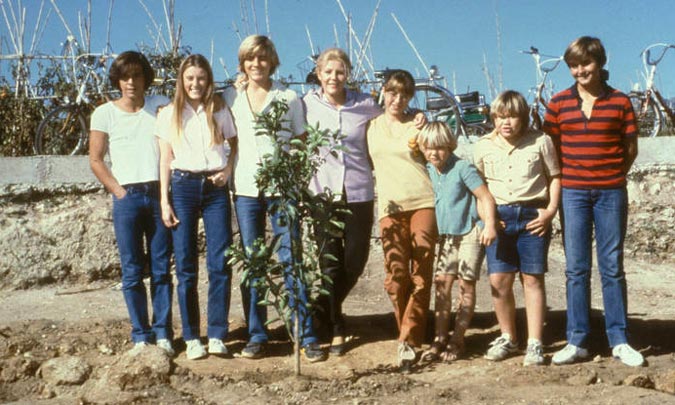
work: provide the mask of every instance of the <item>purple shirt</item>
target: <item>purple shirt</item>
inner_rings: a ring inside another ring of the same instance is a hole
[[[346,151],[338,151],[336,156],[331,155],[325,147],[321,152],[325,161],[311,181],[309,187],[315,193],[322,192],[326,186],[335,194],[342,194],[345,190],[347,202],[366,202],[374,199],[374,185],[371,167],[368,158],[366,135],[366,126],[369,121],[381,114],[382,110],[370,95],[347,90],[345,104],[339,108],[331,104],[324,98],[321,90],[312,90],[303,97],[306,110],[306,120],[308,125],[315,126],[318,122],[320,130],[327,129],[340,132],[343,137],[340,142]]]

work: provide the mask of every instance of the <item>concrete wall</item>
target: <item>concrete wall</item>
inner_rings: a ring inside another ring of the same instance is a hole
[[[87,156],[34,156],[36,157],[6,158],[0,158],[0,185],[46,186],[45,187],[58,185],[96,183],[97,181],[90,170]],[[653,165],[658,164],[671,165],[675,164],[675,137],[658,137],[654,138],[639,138],[639,154],[635,165]],[[474,144],[461,144],[458,153],[465,156],[470,155]]]

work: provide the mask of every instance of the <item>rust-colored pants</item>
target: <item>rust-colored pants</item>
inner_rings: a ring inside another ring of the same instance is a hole
[[[426,327],[427,312],[429,308],[431,292],[434,252],[437,235],[435,213],[433,207],[389,215],[379,221],[383,247],[386,275],[384,283],[384,287],[392,302],[399,330],[399,341],[404,341],[414,347],[419,347],[423,344]]]

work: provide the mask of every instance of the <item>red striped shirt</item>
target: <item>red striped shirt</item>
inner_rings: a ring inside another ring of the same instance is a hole
[[[575,85],[553,96],[547,107],[543,130],[551,136],[556,146],[561,163],[563,187],[585,189],[622,187],[626,184],[625,161],[625,139],[638,136],[634,113],[629,98],[621,92],[608,86],[605,91],[594,103],[590,119],[586,118],[581,109],[581,99]]]

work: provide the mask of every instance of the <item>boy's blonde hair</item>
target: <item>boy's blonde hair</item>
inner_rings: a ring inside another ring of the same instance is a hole
[[[492,102],[490,106],[490,115],[494,123],[494,121],[497,116],[515,116],[520,118],[523,130],[529,127],[529,107],[525,98],[519,92],[512,90],[506,90],[498,95]]]
[[[260,56],[266,58],[270,64],[270,75],[273,75],[280,63],[280,61],[275,47],[272,41],[268,37],[261,35],[250,35],[244,39],[240,45],[238,52],[239,68],[240,72],[245,72],[244,67],[244,61],[253,59],[256,56]]]
[[[457,142],[451,129],[445,122],[437,121],[427,122],[418,135],[418,143],[423,150],[427,148],[446,148],[452,153],[457,147]]]

